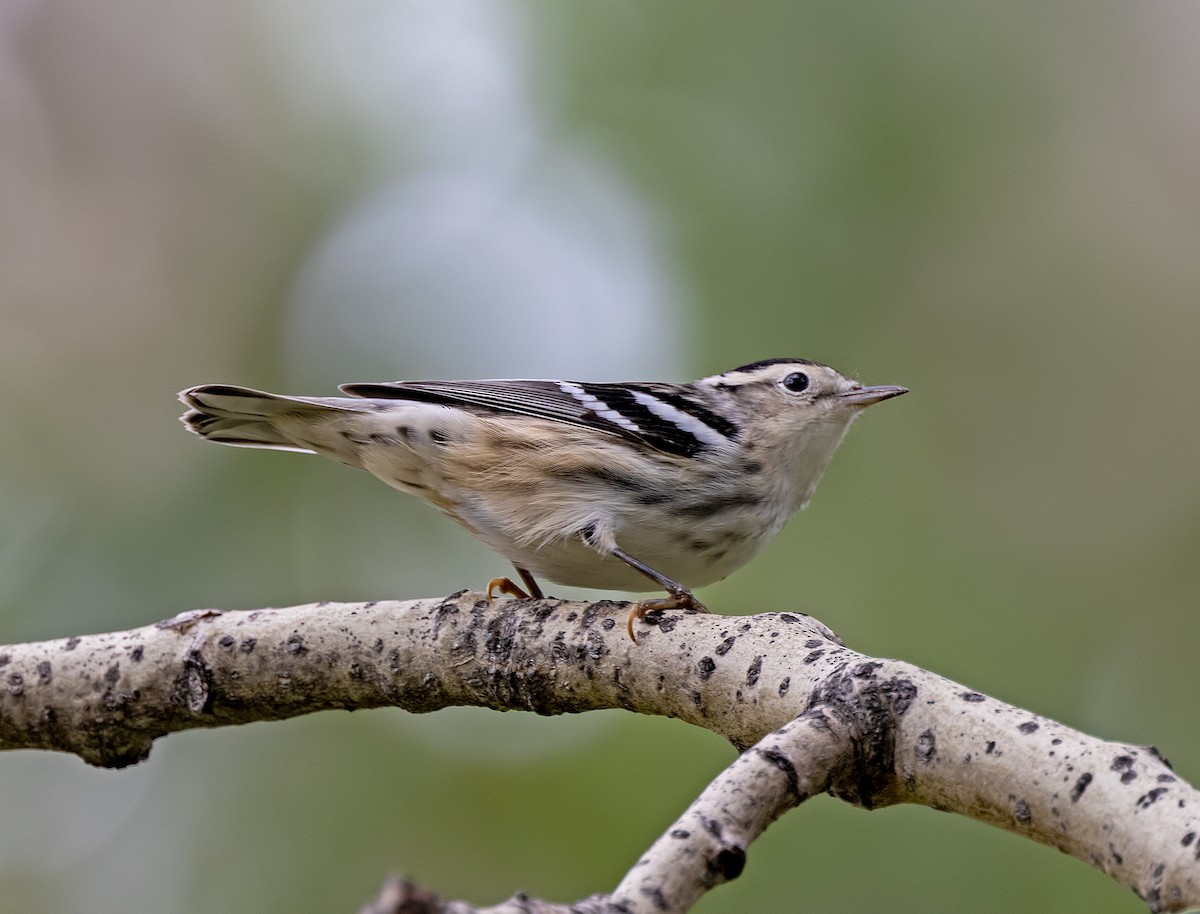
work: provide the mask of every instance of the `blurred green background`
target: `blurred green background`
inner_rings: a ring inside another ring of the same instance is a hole
[[[1124,3],[410,2],[162,3],[3,0],[0,28],[0,642],[140,626],[185,609],[445,594],[506,571],[503,563],[424,505],[326,461],[205,446],[177,425],[176,389],[215,380],[318,395],[342,381],[469,376],[688,379],[768,356],[802,355],[913,394],[875,409],[852,432],[812,504],[755,563],[700,596],[718,612],[798,609],[818,615],[859,650],[907,659],[1107,739],[1156,744],[1192,782],[1200,778],[1194,683],[1200,635],[1200,424],[1200,7],[1192,2]],[[734,753],[716,737],[680,723],[612,712],[557,719],[459,709],[423,717],[383,710],[170,736],[138,768],[114,773],[41,752],[0,755],[0,909],[25,912],[353,911],[396,869],[450,896],[491,903],[519,890],[563,901],[608,889]],[[751,848],[746,874],[703,900],[697,911],[1139,912],[1141,902],[1085,865],[994,829],[918,807],[864,813],[823,797],[786,817]]]

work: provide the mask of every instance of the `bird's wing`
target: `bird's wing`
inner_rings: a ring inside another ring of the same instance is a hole
[[[373,399],[396,399],[452,406],[481,414],[530,416],[585,427],[635,441],[672,455],[693,456],[701,450],[729,444],[737,429],[698,402],[680,393],[680,389],[672,385],[644,383],[603,384],[569,381],[500,379],[472,381],[406,381],[346,384],[340,389],[349,395]]]

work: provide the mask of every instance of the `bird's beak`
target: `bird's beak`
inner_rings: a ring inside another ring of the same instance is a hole
[[[907,393],[908,389],[899,386],[886,385],[882,386],[861,387],[836,395],[841,402],[852,407],[864,408],[875,403]]]

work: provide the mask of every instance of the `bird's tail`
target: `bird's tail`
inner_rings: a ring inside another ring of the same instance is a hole
[[[340,398],[309,398],[284,396],[242,387],[215,384],[195,387],[179,392],[179,399],[190,408],[179,419],[191,431],[208,440],[233,446],[316,453],[312,448],[289,437],[283,429],[297,427],[295,420],[314,419],[331,412],[356,412],[354,401]]]

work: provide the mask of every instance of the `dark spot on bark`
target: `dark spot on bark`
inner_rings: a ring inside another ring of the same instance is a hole
[[[725,639],[722,643],[715,648],[714,652],[719,656],[723,656],[733,647],[736,642],[736,637],[730,636]]]
[[[702,707],[703,703],[703,697],[701,693],[697,691],[693,691],[691,696],[693,704],[698,709]]]
[[[377,654],[381,654],[383,652],[385,645],[381,638],[377,638],[372,647],[373,652]]]
[[[1177,779],[1173,775],[1167,774],[1161,774],[1156,777],[1156,781],[1159,783],[1174,783]]]
[[[795,614],[785,612],[780,614],[779,619],[785,623],[794,624],[800,624],[803,620]]]
[[[810,664],[814,663],[824,655],[824,650],[819,649],[810,652],[802,661],[806,664]]]
[[[1086,772],[1078,778],[1071,792],[1070,796],[1071,802],[1077,803],[1093,779],[1092,773]]]
[[[484,642],[484,649],[489,660],[501,664],[505,664],[511,656],[515,641],[515,618],[511,613],[489,619],[486,626],[486,636]]]
[[[725,880],[732,880],[740,876],[744,869],[746,862],[746,851],[740,847],[729,847],[721,850],[710,864],[710,869],[719,874]]]
[[[1173,767],[1167,758],[1161,754],[1157,748],[1153,746],[1144,746],[1143,749],[1149,754],[1160,761],[1166,767],[1173,770]]]
[[[1158,801],[1162,796],[1168,792],[1168,788],[1155,788],[1138,798],[1136,804],[1139,809],[1146,809]]]
[[[996,745],[996,741],[987,741],[985,745],[985,754],[991,754],[994,752]]]
[[[109,684],[114,684],[120,679],[120,673],[119,664],[114,663],[106,672],[104,678]]]
[[[52,679],[52,667],[50,662],[45,660],[40,662],[36,665],[36,669],[38,676],[39,684],[48,684]]]
[[[1061,744],[1063,739],[1059,738],[1054,738],[1051,742],[1052,745],[1057,746]]]
[[[1131,769],[1123,772],[1120,777],[1121,784],[1128,784],[1137,779],[1138,775],[1136,771]]]
[[[884,682],[880,688],[881,694],[886,697],[895,714],[904,715],[907,711],[918,694],[918,688],[908,679],[895,679]]]
[[[616,624],[614,619],[610,617],[606,617],[601,623],[601,627],[606,631],[612,630]]]
[[[932,730],[927,729],[919,735],[917,741],[915,749],[918,760],[925,763],[931,762],[937,756],[936,738]]]
[[[786,695],[790,687],[790,677],[785,677],[780,683],[778,689],[778,693],[781,698]]]
[[[654,887],[642,887],[639,891],[649,899],[656,909],[666,911],[669,907],[661,889]]]
[[[647,614],[646,621],[656,623],[662,633],[671,633],[677,626],[678,620],[683,617],[679,614],[667,614],[661,611],[655,611]]]
[[[977,703],[985,701],[987,697],[977,692],[970,691],[962,693],[960,697],[965,701]]]
[[[1123,862],[1123,857],[1116,849],[1114,845],[1110,842],[1108,846],[1109,851],[1112,858],[1117,865],[1121,865]]]
[[[133,662],[141,662],[144,656],[144,645],[138,645],[131,650],[130,657]]]
[[[1013,809],[1013,815],[1018,824],[1025,826],[1031,825],[1032,820],[1032,814],[1029,806],[1027,802],[1023,800],[1016,800]]]
[[[735,701],[738,703],[744,703],[744,694],[742,690],[738,689],[735,693]]]
[[[706,656],[701,658],[697,664],[697,671],[701,681],[707,681],[715,670],[716,665],[712,658]]]
[[[747,672],[746,681],[746,686],[754,686],[757,682],[760,676],[762,666],[763,656],[759,654],[752,662],[748,668]]]
[[[244,653],[251,653],[255,648],[257,642],[256,638],[251,637],[244,639],[239,648]]]
[[[9,675],[7,682],[9,691],[14,697],[18,697],[22,695],[24,691],[24,677],[19,673],[14,673]]]
[[[1196,837],[1196,832],[1187,832],[1183,837],[1181,843],[1182,847],[1186,847],[1190,846]]]
[[[826,732],[832,728],[828,717],[823,711],[817,710],[810,710],[805,712],[805,716],[810,727],[816,730]]]
[[[759,757],[783,773],[787,781],[789,791],[793,798],[795,806],[805,799],[801,792],[798,774],[792,762],[783,754],[777,750],[771,749],[758,751]]]
[[[351,661],[348,671],[349,678],[353,680],[362,680],[364,677],[364,671],[362,665],[356,661]]]
[[[228,634],[219,639],[218,644],[221,647],[227,649],[233,647],[237,640],[231,635]]]
[[[79,637],[71,637],[66,641],[65,646],[66,651],[72,650],[77,647],[81,640]]]
[[[854,759],[834,774],[827,791],[833,796],[872,810],[886,800],[893,787],[893,773],[896,769],[896,718],[906,713],[918,696],[919,690],[910,680],[899,678],[861,680],[853,675],[849,664],[843,663],[828,675],[822,678],[809,694],[804,712],[806,716],[827,708],[836,719],[849,714],[861,736],[853,745]]]
[[[804,646],[810,649],[825,647],[826,642],[820,639],[806,639]]]
[[[212,713],[211,700],[212,670],[198,650],[190,650],[184,661],[183,689],[186,706],[193,714]]]
[[[670,832],[670,837],[677,839],[685,839],[690,838],[691,832],[685,829],[675,829]]]
[[[870,680],[875,678],[875,673],[883,664],[877,661],[866,661],[852,668],[851,673],[857,678]]]
[[[1121,755],[1114,758],[1110,766],[1110,770],[1117,771],[1126,770],[1130,768],[1134,765],[1134,758],[1128,755]]]
[[[1019,725],[1017,729],[1021,734],[1028,735],[1037,731],[1041,727],[1036,721],[1026,721]]]
[[[294,655],[303,655],[309,651],[305,644],[303,636],[298,633],[294,633],[289,636],[284,645],[287,652]]]

